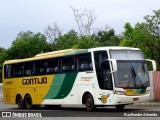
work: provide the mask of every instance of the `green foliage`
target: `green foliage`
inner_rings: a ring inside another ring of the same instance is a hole
[[[40,33],[35,34],[32,32],[29,31],[25,32],[20,32],[18,35],[18,36],[14,42],[13,40],[12,46],[8,49],[7,53],[8,55],[8,59],[18,59],[32,57],[37,54],[43,52],[53,51],[52,50],[51,45],[48,44],[46,40],[46,37]]]
[[[6,51],[7,50],[1,47],[0,48],[0,84],[2,81],[2,69],[3,63],[5,60],[7,56]]]
[[[74,46],[72,47],[76,48],[85,49],[89,48],[98,47],[100,45],[99,42],[95,41],[93,37],[89,36],[82,36],[79,38],[79,42]]]
[[[71,48],[78,43],[78,36],[77,32],[73,31],[75,30],[70,30],[66,35],[65,33],[62,37],[62,35],[57,38],[56,40],[56,44],[54,46],[55,50],[60,50],[67,49]]]
[[[137,47],[141,49],[145,56],[145,58],[149,58],[155,60],[157,63],[158,68],[160,71],[160,53],[159,55],[160,49],[160,15],[160,10],[156,10],[158,11],[153,11],[154,15],[150,16],[148,15],[144,17],[144,22],[142,23],[137,23],[134,28],[128,23],[125,24],[125,30],[123,34],[123,39],[121,43],[121,46],[126,46]]]
[[[1,47],[0,48],[0,64],[4,64],[2,63],[6,60],[7,56],[7,50]]]
[[[102,30],[104,31],[99,31],[97,35],[94,35],[96,42],[97,40],[100,44],[100,46],[119,46],[121,39],[121,37],[116,35],[115,36],[115,31],[112,29],[107,30],[109,31]]]
[[[18,34],[16,39],[12,42],[12,46],[9,49],[5,50],[4,48],[0,48],[0,54],[2,54],[0,57],[0,63],[3,63],[5,60],[10,59],[21,59],[35,56],[37,54],[43,52],[47,52],[56,50],[60,50],[72,48],[79,48],[84,49],[102,46],[115,46],[119,45],[120,41],[120,37],[116,35],[113,29],[111,29],[107,31],[100,31],[96,34],[90,35],[92,36],[86,36],[84,35],[78,36],[78,33],[73,30],[71,30],[67,33],[63,35],[61,35],[55,39],[55,44],[49,44],[46,40],[46,36],[40,33],[36,33],[36,34],[30,31],[25,32],[21,32]]]

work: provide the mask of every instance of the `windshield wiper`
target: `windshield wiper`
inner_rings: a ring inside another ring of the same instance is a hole
[[[140,79],[136,72],[135,73],[135,69],[132,63],[131,64],[131,71],[134,76],[134,80],[135,88],[137,86],[136,81],[136,77],[137,77],[139,82],[141,83],[142,87],[145,87],[143,83]]]
[[[135,82],[136,76],[135,71],[133,67],[132,66],[131,64],[131,71],[134,83],[135,88],[136,86],[136,80]]]

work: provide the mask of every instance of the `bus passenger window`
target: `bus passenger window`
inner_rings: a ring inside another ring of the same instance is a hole
[[[38,60],[40,61],[36,61],[36,69],[35,67],[36,71],[36,75],[42,75],[46,73],[46,61],[42,60]]]
[[[78,71],[89,71],[93,70],[91,59],[91,54],[89,53],[85,53],[87,54],[82,54],[78,55],[78,61],[77,59],[78,67]]]
[[[90,63],[82,63],[80,66],[80,70],[83,70],[81,71],[86,70],[92,70],[92,64]]]
[[[24,65],[24,69],[25,73],[24,76],[29,76],[34,75],[33,72],[34,63],[32,62],[27,62],[23,63]]]
[[[5,78],[10,78],[11,76],[11,65],[5,65],[4,68],[4,74]]]
[[[49,73],[58,73],[59,71],[59,60],[57,59],[49,59],[47,60],[47,64],[46,68],[47,66],[46,72]]]
[[[54,72],[54,68],[47,68],[47,73],[53,73]]]
[[[30,70],[26,70],[25,76],[26,75],[27,76],[31,76],[32,75],[32,71]]]
[[[11,67],[11,77],[18,77],[23,76],[23,69],[22,65],[23,67],[22,63],[20,64],[12,64]]]
[[[75,71],[75,68],[74,61],[75,63],[74,58],[73,56],[71,57],[64,57],[62,60],[62,72],[70,72]]]
[[[45,73],[45,69],[44,68],[40,68],[39,71],[40,74],[44,74]]]

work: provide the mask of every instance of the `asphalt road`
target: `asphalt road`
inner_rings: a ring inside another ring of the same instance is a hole
[[[156,117],[160,117],[160,106],[139,105],[127,105],[123,111],[117,111],[115,107],[114,106],[100,107],[97,108],[96,111],[92,112],[87,112],[85,108],[85,106],[76,106],[70,105],[62,106],[61,108],[57,109],[51,108],[51,109],[43,107],[43,106],[36,109],[29,110],[23,109],[18,109],[16,105],[12,105],[4,104],[1,102],[0,103],[0,115],[2,118],[2,111],[4,116],[7,114],[4,112],[8,112],[12,114],[10,115],[13,117],[29,117],[27,116],[34,117],[113,117],[117,118],[122,117],[152,117],[150,118]]]

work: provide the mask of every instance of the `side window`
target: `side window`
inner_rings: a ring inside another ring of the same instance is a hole
[[[35,70],[36,71],[35,74],[37,75],[46,74],[46,67],[47,65],[46,60],[39,60],[34,62],[36,62],[36,63],[35,67],[36,65]]]
[[[10,78],[11,76],[11,65],[5,65],[4,68],[4,77],[6,78]]]
[[[46,73],[59,73],[59,63],[58,59],[51,59],[47,60],[46,66],[47,65]]]
[[[24,76],[30,76],[34,75],[34,68],[33,70],[34,63],[32,62],[27,62],[22,64],[25,66],[23,66],[24,70]]]
[[[77,56],[77,60],[78,58],[77,62],[78,66],[77,67],[78,71],[92,71],[93,70],[91,58],[91,53],[87,53],[85,54],[81,54]]]
[[[18,63],[20,64],[12,64],[11,67],[11,77],[17,77],[24,76],[24,67],[22,63]]]
[[[97,78],[99,85],[100,88],[103,89],[112,90],[113,88],[112,81],[111,77],[110,70],[109,62],[107,60],[108,58],[107,51],[95,51],[94,53],[94,57],[96,70]]]
[[[100,69],[101,68],[103,63],[106,62],[108,58],[107,53],[106,51],[95,51],[94,54],[95,63],[96,69]]]
[[[62,58],[61,63],[61,72],[70,72],[75,71],[75,57],[73,56],[69,56],[71,57],[66,57]]]

